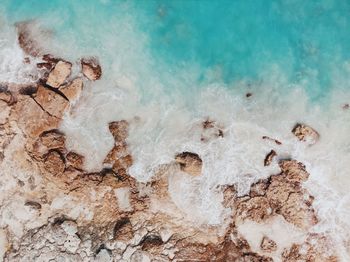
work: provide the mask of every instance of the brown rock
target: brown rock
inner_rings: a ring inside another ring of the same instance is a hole
[[[294,181],[302,182],[307,180],[309,176],[309,174],[306,170],[304,165],[301,163],[295,160],[283,160],[279,162],[279,165],[282,171],[287,177],[287,179]]]
[[[84,157],[74,152],[69,152],[66,156],[67,166],[70,166],[76,169],[81,170],[83,169],[84,159]]]
[[[68,106],[69,104],[67,100],[60,95],[53,91],[40,85],[39,86],[37,92],[34,98],[37,103],[49,114],[55,117],[60,118],[61,118],[65,110]]]
[[[76,78],[70,83],[66,85],[60,87],[59,90],[70,100],[68,101],[73,101],[77,99],[80,95],[83,89],[83,80],[80,78]]]
[[[95,58],[83,58],[82,60],[81,58],[82,71],[85,77],[87,77],[89,80],[94,81],[100,79],[102,75],[102,70],[100,65],[97,59]]]
[[[272,162],[274,157],[278,155],[277,154],[274,150],[271,150],[266,156],[264,160],[264,166],[269,166]]]
[[[262,180],[255,183],[251,186],[249,195],[250,197],[263,196],[266,194],[266,191],[269,185],[267,180]]]
[[[63,157],[59,151],[53,150],[48,152],[45,156],[44,165],[45,169],[53,175],[56,175],[61,174],[64,172],[65,168],[64,158]]]
[[[291,193],[288,197],[287,201],[281,206],[279,212],[285,219],[287,221],[303,229],[307,229],[312,226],[316,224],[318,221],[315,214],[313,209],[306,203],[305,198],[303,194],[299,192],[297,193]]]
[[[263,251],[268,252],[273,252],[277,250],[277,246],[276,242],[269,238],[265,236],[263,238],[260,246]]]
[[[266,197],[255,197],[247,200],[243,199],[244,200],[240,202],[237,207],[237,214],[241,220],[249,219],[258,222],[264,221],[266,219],[271,216],[272,212],[272,209]]]
[[[19,126],[27,135],[36,139],[42,133],[47,130],[53,129],[58,127],[59,121],[60,119],[52,116],[45,111],[42,106],[38,104],[35,100],[28,96],[22,96],[19,101],[14,107],[12,113],[12,117],[16,118]],[[28,121],[29,118],[32,121]]]
[[[180,166],[181,170],[185,172],[194,176],[196,176],[201,175],[202,167],[202,161],[198,154],[193,153],[189,152],[184,152],[177,155],[176,154],[175,160]]]
[[[116,142],[121,142],[125,141],[128,135],[128,131],[129,125],[127,121],[125,120],[119,120],[121,121],[116,121],[109,123],[109,129],[113,136]]]
[[[50,73],[46,82],[46,84],[52,87],[57,88],[63,84],[69,76],[71,73],[72,64],[68,62],[64,61],[61,60],[60,62],[59,60],[53,69]]]
[[[52,130],[51,130],[43,132],[40,136],[40,142],[48,149],[58,149],[63,150],[61,149],[65,148],[65,138],[64,134],[60,132],[56,129]]]
[[[320,136],[318,132],[309,126],[302,124],[298,124],[293,128],[292,132],[299,140],[307,143],[311,145],[315,144],[319,139]]]

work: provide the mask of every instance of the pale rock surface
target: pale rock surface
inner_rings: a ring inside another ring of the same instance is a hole
[[[298,124],[293,128],[292,132],[299,140],[311,145],[315,144],[319,139],[320,137],[319,133],[314,129],[312,127],[302,124]]]
[[[70,62],[62,61],[58,61],[52,70],[49,74],[46,84],[52,87],[57,88],[61,86],[66,80],[70,75],[71,73],[72,64]]]

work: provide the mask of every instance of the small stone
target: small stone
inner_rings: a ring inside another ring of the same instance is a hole
[[[196,176],[201,175],[202,167],[202,160],[199,156],[198,154],[189,152],[184,152],[177,155],[176,154],[175,161],[180,165],[180,169],[185,172],[194,176]]]
[[[269,238],[265,236],[264,236],[261,242],[261,245],[260,246],[263,251],[268,252],[273,252],[277,250],[277,246],[276,242]]]
[[[87,77],[89,80],[94,81],[100,79],[102,75],[102,70],[100,65],[97,59],[95,58],[83,58],[82,60],[81,58],[82,71],[85,77]]]
[[[298,124],[293,128],[292,132],[299,140],[307,143],[311,145],[315,144],[319,139],[320,136],[318,132],[309,126],[302,124]]]
[[[59,90],[67,97],[69,101],[73,101],[77,99],[80,96],[83,89],[83,80],[80,78],[76,78],[70,83],[66,85],[60,87]]]
[[[278,155],[277,154],[274,150],[271,150],[266,156],[264,160],[264,166],[269,166],[272,162],[274,157]]]
[[[50,73],[46,82],[46,84],[52,87],[57,88],[62,85],[69,76],[71,73],[72,64],[68,62],[64,61],[58,61],[58,62]]]

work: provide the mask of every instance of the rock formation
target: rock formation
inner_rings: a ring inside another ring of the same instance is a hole
[[[293,128],[292,132],[299,140],[307,143],[311,145],[315,144],[319,139],[320,136],[317,131],[312,128],[309,126],[302,124],[298,124]]]
[[[130,125],[128,119],[116,119],[107,126],[114,141],[103,162],[103,169],[92,173],[85,170],[83,154],[68,150],[65,135],[59,129],[63,114],[68,112],[71,103],[78,101],[84,89],[84,80],[71,72],[72,63],[46,54],[37,65],[41,78],[37,83],[15,88],[4,85],[0,87],[0,164],[2,175],[0,202],[0,254],[5,261],[197,261],[272,261],[278,254],[280,242],[265,236],[261,239],[257,250],[237,231],[238,226],[246,221],[253,221],[257,223],[268,223],[272,217],[281,217],[287,223],[304,232],[307,237],[300,243],[294,243],[283,250],[279,256],[282,261],[337,261],[329,240],[324,236],[309,233],[309,229],[319,222],[313,207],[313,197],[302,187],[309,175],[304,165],[296,160],[280,160],[279,165],[281,172],[251,185],[249,194],[238,197],[234,185],[222,186],[223,204],[230,211],[227,226],[198,225],[196,221],[186,220],[182,212],[172,200],[169,191],[169,175],[180,170],[193,177],[200,178],[204,162],[195,152],[181,152],[175,156],[175,161],[160,167],[149,182],[140,182],[130,176],[128,170],[135,161],[129,149],[128,140]],[[90,81],[101,78],[102,70],[97,61],[82,59],[82,72]],[[224,137],[223,131],[214,121],[205,120],[202,127],[204,140]],[[293,132],[302,142],[308,136],[319,135],[312,129],[300,124]],[[270,164],[276,153],[272,150],[265,159],[266,165]],[[21,45],[33,55],[41,53],[28,45]],[[24,29],[19,31],[19,42],[27,37]]]

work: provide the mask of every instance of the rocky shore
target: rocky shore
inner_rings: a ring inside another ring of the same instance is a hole
[[[7,261],[202,261],[339,261],[330,241],[325,235],[313,233],[309,230],[318,223],[317,213],[313,207],[313,197],[303,187],[309,176],[305,166],[296,159],[282,159],[272,148],[261,161],[266,166],[278,161],[280,172],[251,185],[249,195],[238,196],[234,185],[226,185],[219,188],[223,195],[223,205],[231,210],[224,233],[216,226],[197,225],[195,221],[187,221],[169,196],[169,173],[180,171],[189,176],[200,177],[204,162],[196,152],[179,152],[169,164],[161,166],[150,182],[142,183],[130,176],[128,170],[133,164],[133,158],[127,143],[129,127],[129,119],[117,120],[109,123],[109,130],[115,141],[104,160],[104,168],[98,172],[91,173],[84,169],[84,156],[67,149],[65,135],[59,127],[65,113],[69,112],[80,97],[87,83],[97,81],[103,76],[103,67],[96,57],[83,58],[79,61],[70,61],[42,53],[40,47],[32,38],[26,24],[19,24],[19,44],[29,56],[24,63],[36,63],[39,80],[33,83],[25,84],[2,83],[0,87],[0,164],[1,172],[0,191],[0,257]],[[291,238],[287,241],[268,233],[247,235],[246,228],[273,228],[278,222],[299,232],[298,240]],[[320,139],[320,134],[307,124],[297,123],[292,131],[299,143],[306,143],[311,146]],[[213,120],[203,119],[201,142],[223,138],[225,132]],[[72,64],[80,65],[80,72],[73,72]],[[266,136],[262,138],[280,145],[279,141]],[[41,62],[34,62],[33,56]]]

